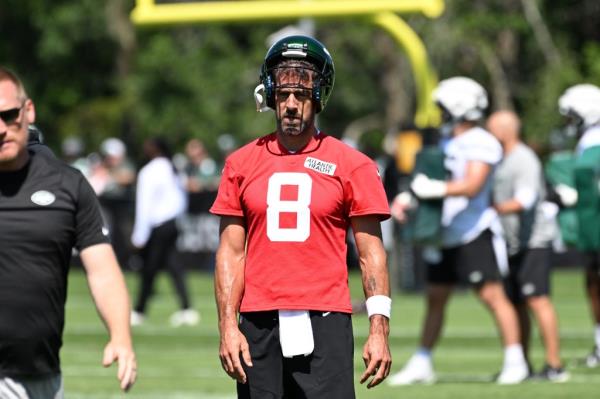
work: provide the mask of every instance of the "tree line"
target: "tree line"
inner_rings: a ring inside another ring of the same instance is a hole
[[[123,137],[135,155],[144,137],[165,134],[177,149],[192,136],[202,139],[214,156],[218,156],[217,136],[231,133],[239,145],[274,129],[273,118],[256,113],[252,94],[267,47],[266,38],[290,22],[263,24],[221,24],[144,28],[133,26],[128,16],[134,5],[134,0],[3,0],[0,6],[0,63],[14,69],[20,74],[37,106],[38,122],[51,146],[57,150],[62,139],[74,135],[81,136],[90,152],[107,136]],[[558,96],[570,85],[583,82],[600,83],[600,2],[594,0],[447,0],[445,13],[438,19],[431,20],[419,15],[404,16],[426,45],[431,62],[439,78],[462,75],[476,79],[488,89],[492,108],[513,108],[523,117],[525,138],[542,149],[548,147],[551,132],[562,125],[556,104]],[[360,19],[344,20],[316,20],[315,36],[326,44],[333,56],[336,68],[336,84],[327,109],[318,119],[323,131],[340,137],[348,129],[358,127],[369,132],[392,133],[409,124],[414,115],[415,101],[413,77],[406,57],[386,33]]]

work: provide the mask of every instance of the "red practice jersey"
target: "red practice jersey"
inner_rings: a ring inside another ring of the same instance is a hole
[[[247,234],[247,252],[245,268],[245,286],[240,311],[245,312],[283,309],[352,312],[346,261],[346,236],[352,216],[377,215],[383,220],[389,217],[389,207],[376,165],[371,159],[336,139],[321,133],[312,139],[302,151],[291,153],[281,146],[274,133],[249,143],[229,156],[225,165],[217,197],[210,211],[215,214],[244,217]]]

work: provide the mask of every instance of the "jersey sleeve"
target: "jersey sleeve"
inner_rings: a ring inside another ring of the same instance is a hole
[[[489,134],[478,134],[469,137],[470,141],[468,146],[465,146],[466,153],[465,154],[465,158],[470,161],[478,161],[493,165],[498,164],[502,158],[502,149],[499,143]]]
[[[386,195],[376,165],[372,163],[365,163],[359,166],[350,173],[349,177],[345,183],[345,196],[346,206],[349,211],[349,217],[371,215],[378,215],[382,221],[390,217],[390,213]]]
[[[110,243],[108,232],[108,228],[105,226],[101,215],[99,202],[92,188],[86,180],[81,175],[79,184],[76,213],[75,214],[75,247],[80,251],[90,246],[102,243]]]
[[[228,216],[244,216],[244,214],[240,200],[240,186],[243,178],[237,173],[236,173],[229,160],[225,164],[215,201],[210,209],[210,212],[217,215]]]

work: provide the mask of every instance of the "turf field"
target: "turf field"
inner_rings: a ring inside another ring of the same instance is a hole
[[[115,368],[103,369],[100,364],[106,333],[96,314],[81,269],[71,271],[67,307],[67,321],[62,358],[66,397],[70,399],[146,398],[159,399],[227,399],[235,397],[235,385],[222,370],[218,358],[218,338],[212,284],[212,275],[196,272],[189,274],[194,303],[202,314],[201,324],[195,327],[170,328],[167,318],[177,307],[167,275],[161,275],[156,294],[150,305],[149,318],[146,324],[133,330],[138,361],[138,382],[128,395],[119,393]],[[589,370],[576,365],[576,360],[591,349],[591,323],[582,290],[582,275],[579,270],[561,270],[554,273],[554,297],[561,323],[562,354],[572,374],[571,382],[562,384],[528,382],[515,386],[498,386],[490,382],[500,366],[502,354],[492,320],[470,292],[458,292],[451,302],[444,336],[435,353],[435,364],[440,380],[436,385],[393,388],[383,385],[370,390],[357,384],[357,398],[456,398],[465,399],[487,397],[496,399],[507,398],[572,398],[583,399],[600,397],[600,369]],[[423,310],[423,301],[420,295],[395,294],[390,342],[394,363],[393,371],[397,371],[414,350]],[[356,315],[354,319],[356,380],[363,369],[361,355],[368,322],[365,315]],[[543,353],[536,332],[532,355],[535,366],[539,368],[543,361]],[[351,279],[353,297],[361,298],[360,275],[353,273]],[[138,285],[134,274],[127,276],[129,288],[134,292]]]

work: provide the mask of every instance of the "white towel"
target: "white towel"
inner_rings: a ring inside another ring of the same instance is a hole
[[[314,349],[314,341],[311,321],[309,311],[303,310],[279,310],[279,326],[280,342],[283,356],[287,358],[300,355],[306,356],[312,353]]]

